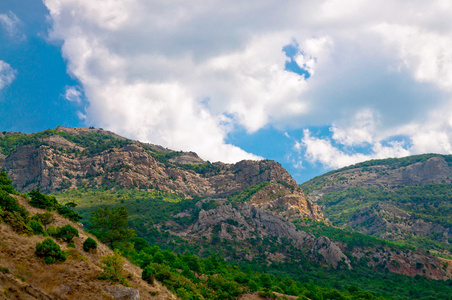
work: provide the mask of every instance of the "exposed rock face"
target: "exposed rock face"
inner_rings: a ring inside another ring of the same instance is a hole
[[[218,234],[218,237],[233,240],[244,240],[248,238],[260,237],[264,237],[272,235],[280,238],[284,237],[292,240],[297,247],[302,248],[307,247],[314,242],[315,237],[311,234],[301,231],[297,231],[295,227],[291,222],[276,214],[253,205],[247,204],[238,205],[234,207],[230,204],[226,204],[207,211],[201,210],[198,220],[189,229],[188,234],[194,234],[198,236],[212,237],[215,225],[220,226]]]
[[[384,203],[377,203],[377,204],[364,207],[352,215],[349,222],[346,225],[351,227],[362,233],[369,235],[373,235],[386,239],[395,240],[403,238],[407,235],[424,236],[439,232],[441,232],[445,243],[452,235],[452,228],[446,228],[442,225],[414,218],[409,214],[390,204]]]
[[[322,236],[317,239],[312,247],[312,251],[313,253],[322,255],[335,269],[341,261],[348,269],[351,269],[350,261],[344,254],[339,247],[328,238],[324,236]]]
[[[112,189],[123,188],[157,189],[190,196],[215,197],[227,196],[264,181],[272,181],[271,190],[262,191],[255,200],[262,208],[279,210],[289,217],[306,217],[322,221],[323,216],[318,206],[307,199],[295,181],[280,164],[270,160],[255,161],[245,160],[234,164],[214,163],[208,171],[198,172],[189,166],[205,163],[194,152],[174,152],[162,147],[129,140],[123,147],[112,147],[104,151],[85,154],[83,147],[78,146],[59,135],[54,134],[43,139],[41,145],[25,145],[18,148],[6,157],[0,157],[0,162],[19,191],[24,192],[39,187],[46,193],[77,187],[100,187]],[[126,141],[123,137],[99,129],[58,127],[57,130],[69,134],[83,135],[88,133],[105,134]],[[155,153],[173,153],[168,162],[159,160]]]
[[[380,248],[366,249],[365,250],[357,248],[352,251],[352,254],[360,260],[365,259],[368,265],[372,266],[381,271],[385,270],[386,267],[391,272],[414,277],[416,275],[424,276],[431,279],[444,280],[452,278],[452,274],[451,270],[445,270],[443,259],[423,253],[406,249],[396,250],[392,250],[386,247],[378,247]]]
[[[173,163],[184,164],[200,164],[204,163],[204,159],[203,161],[196,153],[192,152],[185,152],[187,153],[182,153],[179,155],[169,160]]]
[[[325,193],[344,190],[350,187],[357,186],[363,188],[368,188],[373,187],[385,189],[397,188],[399,186],[409,186],[430,183],[452,183],[452,164],[449,163],[444,156],[438,155],[430,158],[423,162],[414,163],[406,166],[395,168],[389,165],[379,165],[364,167],[358,167],[335,172],[328,174],[322,176],[322,183],[311,196],[314,198],[321,196]]]
[[[233,205],[225,203],[215,208],[208,210],[201,210],[197,221],[186,230],[177,231],[172,233],[189,239],[202,237],[210,239],[215,236],[219,238],[234,241],[244,241],[255,238],[260,238],[260,239],[276,237],[279,242],[290,243],[294,246],[305,251],[312,250],[314,254],[322,254],[325,259],[324,261],[336,268],[339,262],[343,262],[345,267],[350,268],[350,261],[336,244],[323,236],[316,239],[314,235],[306,232],[297,230],[294,224],[286,218],[271,211],[262,208],[255,204],[246,203]],[[271,256],[277,256],[277,253],[265,253]]]
[[[109,294],[111,294],[115,300],[140,300],[140,294],[138,290],[132,288],[120,286],[116,286],[114,287],[107,287],[106,290]]]

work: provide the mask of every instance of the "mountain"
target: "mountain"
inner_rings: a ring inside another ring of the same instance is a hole
[[[36,188],[51,194],[62,203],[75,203],[85,228],[90,228],[89,216],[98,209],[107,206],[112,208],[125,207],[129,214],[129,224],[150,246],[146,254],[136,254],[135,261],[143,261],[142,255],[152,255],[145,261],[162,262],[159,252],[153,247],[159,247],[171,261],[176,254],[194,253],[205,260],[205,269],[216,260],[217,255],[238,266],[234,268],[275,276],[275,292],[291,295],[310,293],[318,287],[307,283],[314,281],[329,293],[332,287],[351,297],[362,290],[384,298],[394,297],[394,291],[386,288],[398,281],[396,299],[406,299],[415,293],[419,299],[433,294],[439,297],[449,294],[448,279],[452,277],[448,261],[406,245],[402,245],[333,226],[324,216],[318,203],[324,206],[322,192],[304,185],[302,190],[281,165],[271,160],[243,161],[233,164],[205,161],[192,152],[173,151],[160,146],[133,141],[101,129],[59,127],[34,134],[2,133],[0,137],[0,166],[6,171],[19,191],[26,193]],[[171,280],[163,281],[171,290],[184,299],[184,292]],[[288,278],[297,282],[297,288],[292,287],[280,278]],[[241,284],[242,274],[237,278],[231,275],[230,279]],[[265,280],[255,280],[263,287],[268,286]],[[428,279],[442,279],[434,284]],[[348,191],[345,186],[335,192]],[[141,249],[140,243],[135,243],[135,249]],[[336,224],[336,219],[329,214],[331,221]],[[170,265],[173,271],[181,268]],[[309,193],[308,198],[303,190]],[[186,272],[185,276],[193,276]]]
[[[325,214],[336,226],[349,227],[362,233],[418,247],[450,258],[452,249],[452,189],[452,155],[425,154],[395,159],[374,160],[358,164],[330,172],[315,178],[301,185],[303,189],[311,200],[322,206]]]
[[[272,182],[271,187],[266,188],[267,195],[260,193],[259,206],[284,207],[285,212],[295,216],[311,218],[317,220],[323,219],[320,209],[306,198],[294,180],[280,164],[270,160],[254,161],[242,161],[236,164],[212,163],[204,161],[192,152],[172,151],[163,147],[129,140],[107,131],[91,128],[75,128],[59,127],[54,130],[48,130],[36,134],[4,133],[0,137],[0,167],[6,171],[20,192],[25,192],[37,187],[46,192],[64,191],[73,188],[132,189],[165,191],[190,197],[223,197],[228,196],[263,182]]]

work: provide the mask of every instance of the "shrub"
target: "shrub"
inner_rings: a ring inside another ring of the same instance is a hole
[[[31,199],[29,202],[29,204],[35,207],[40,208],[47,209],[51,210],[57,208],[59,204],[55,198],[56,197],[46,195],[40,192],[40,191],[39,187],[37,190],[33,190],[29,192],[29,195]]]
[[[45,234],[45,231],[42,225],[36,220],[32,220],[27,223],[28,227],[32,229],[34,234]]]
[[[23,233],[31,235],[34,231],[26,225],[24,220],[22,216],[17,212],[11,212],[7,211],[3,213],[3,218],[6,223],[10,225],[15,232],[19,233]]]
[[[81,220],[82,218],[78,213],[73,211],[69,208],[67,206],[59,205],[57,208],[57,212],[62,216],[72,221],[77,222]]]
[[[1,190],[0,191],[0,207],[4,209],[3,210],[11,212],[16,212],[20,214],[21,215],[23,219],[27,219],[29,214],[25,207],[19,204],[17,200],[11,196],[10,195],[7,191]]]
[[[44,227],[46,229],[47,229],[47,225],[51,224],[55,219],[52,213],[48,211],[44,212],[46,213],[37,213],[30,219],[39,221]]]
[[[64,262],[66,259],[65,253],[61,250],[60,246],[56,243],[50,238],[46,238],[42,243],[37,243],[36,245],[36,249],[35,254],[39,257],[43,257],[46,264],[50,264],[54,263],[58,261]]]
[[[153,284],[154,282],[155,277],[157,272],[156,271],[152,266],[149,265],[145,267],[142,273],[142,279],[147,281],[148,283]]]
[[[12,194],[17,194],[17,192],[15,189],[14,185],[12,184],[12,180],[7,177],[7,173],[5,171],[1,171],[0,174],[0,190],[6,191],[7,193]]]
[[[51,236],[56,237],[57,233],[57,228],[56,230],[55,226],[50,226],[46,231],[49,236]]]
[[[109,279],[113,281],[118,282],[122,284],[126,284],[126,281],[123,268],[124,260],[120,254],[118,249],[116,249],[113,254],[102,257],[101,263],[104,265],[100,267],[104,270],[104,273],[99,276],[100,279]]]
[[[83,244],[83,249],[85,252],[96,253],[97,249],[97,242],[93,239],[90,237],[88,237]]]
[[[68,243],[72,243],[74,237],[79,237],[79,235],[78,230],[69,224],[66,225],[62,227],[59,227],[57,228],[55,237],[59,239],[61,239]]]

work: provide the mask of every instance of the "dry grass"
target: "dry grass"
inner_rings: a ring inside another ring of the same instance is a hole
[[[36,243],[44,241],[45,237],[41,235],[30,236],[17,234],[7,225],[0,222],[0,267],[9,269],[10,274],[0,273],[3,277],[0,281],[0,299],[9,296],[27,300],[27,293],[22,291],[28,286],[28,290],[35,289],[53,298],[60,299],[113,299],[105,288],[116,285],[108,280],[97,279],[102,270],[99,266],[102,256],[113,254],[111,250],[105,245],[99,242],[97,253],[88,253],[83,251],[82,245],[88,236],[95,238],[84,232],[82,225],[68,220],[55,213],[55,220],[51,225],[56,227],[70,224],[79,231],[79,237],[74,239],[75,248],[67,247],[67,243],[57,240],[56,241],[67,254],[67,260],[62,263],[47,265],[34,254]],[[141,279],[141,269],[127,261],[123,267],[130,276],[128,280],[130,287],[140,290],[140,299],[177,299],[167,289],[157,282],[152,286]],[[28,209],[31,215],[44,212],[44,210],[32,207],[28,203],[24,197],[14,196],[18,201]]]

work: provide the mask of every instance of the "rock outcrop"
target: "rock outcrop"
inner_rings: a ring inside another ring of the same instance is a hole
[[[225,202],[213,209],[199,211],[198,220],[186,229],[171,232],[186,239],[191,239],[195,240],[201,238],[210,239],[216,237],[222,240],[227,240],[234,242],[240,241],[245,242],[251,239],[270,239],[274,238],[281,243],[289,243],[295,247],[307,252],[311,249],[314,254],[321,254],[324,259],[317,256],[322,262],[327,263],[335,268],[342,262],[346,268],[351,268],[349,259],[344,254],[340,248],[326,237],[322,236],[318,238],[311,234],[301,230],[297,230],[294,224],[285,217],[261,207],[253,203],[231,204]],[[175,217],[183,217],[190,216],[191,212],[185,212],[184,214]],[[269,253],[267,255],[278,256],[278,253]]]
[[[306,217],[323,221],[323,216],[318,206],[305,197],[295,181],[279,163],[268,160],[254,161],[246,160],[233,164],[203,162],[194,152],[175,152],[159,146],[127,140],[111,132],[90,128],[76,128],[58,127],[55,132],[36,142],[19,146],[8,155],[0,158],[0,162],[19,191],[26,192],[39,186],[43,192],[50,193],[80,187],[117,189],[124,188],[139,188],[143,190],[160,190],[184,195],[188,197],[198,196],[205,197],[223,197],[236,193],[254,185],[267,181],[272,182],[270,191],[268,187],[252,200],[267,209],[278,209],[285,215],[292,217]],[[85,140],[84,148],[58,134],[58,132],[73,135],[97,137],[102,141],[102,136],[108,136],[121,141],[103,150],[97,151],[85,149],[87,147],[95,148],[98,141],[94,140],[90,143]]]
[[[311,197],[316,198],[326,193],[344,190],[350,187],[372,188],[371,187],[386,189],[393,189],[402,186],[411,186],[430,183],[452,183],[452,166],[449,156],[431,154],[429,158],[418,162],[408,163],[405,165],[396,167],[390,163],[386,164],[382,163],[368,166],[362,166],[358,165],[349,167],[325,174],[304,184],[305,188],[315,187]]]
[[[312,251],[314,254],[321,255],[328,263],[336,269],[340,263],[349,269],[351,269],[350,261],[338,246],[328,238],[324,236],[322,236],[317,239],[312,247]]]
[[[447,228],[439,224],[426,221],[414,218],[408,213],[388,203],[376,203],[376,204],[363,207],[352,215],[349,222],[345,225],[355,229],[363,234],[372,235],[382,238],[392,240],[402,239],[408,236],[426,236],[435,233],[441,233],[442,239],[438,241],[447,242],[452,236],[452,228]]]

